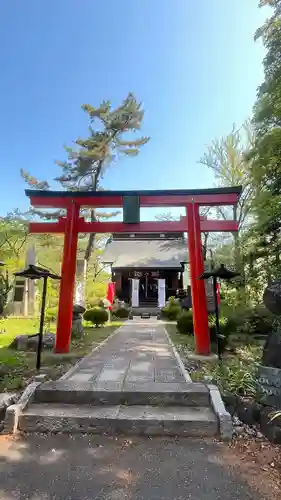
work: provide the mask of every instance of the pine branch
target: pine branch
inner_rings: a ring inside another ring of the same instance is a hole
[[[27,183],[31,188],[39,190],[48,190],[50,186],[49,185],[47,181],[40,181],[31,175],[23,169],[20,169],[20,173],[22,177]]]

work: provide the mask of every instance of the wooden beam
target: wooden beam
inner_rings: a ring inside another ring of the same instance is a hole
[[[239,198],[239,193],[235,192],[231,193],[219,193],[189,194],[178,194],[171,192],[173,194],[161,194],[157,195],[153,194],[140,194],[140,207],[184,207],[190,203],[194,203],[205,206],[212,206],[235,205]],[[100,191],[96,197],[94,192],[87,195],[85,193],[81,194],[75,192],[72,199],[75,200],[76,206],[82,207],[109,208],[123,208],[123,196],[118,194],[113,194],[110,196],[108,192],[103,197]],[[67,208],[71,206],[72,200],[71,196],[63,196],[63,193],[57,192],[53,192],[53,196],[41,195],[36,192],[36,194],[29,194],[30,202],[33,207],[48,208]]]
[[[29,232],[35,234],[56,233],[63,233],[65,232],[66,222],[66,218],[62,218],[55,222],[30,222],[29,225]]]
[[[141,222],[138,224],[125,224],[122,222],[86,222],[83,218],[79,218],[77,225],[77,229],[79,233],[141,233],[139,232],[149,233],[188,232],[188,226],[185,218],[178,221],[155,221]],[[201,227],[201,232],[234,232],[238,230],[238,223],[232,220],[201,220],[200,229]],[[64,233],[65,229],[65,219],[61,219],[57,222],[52,223],[34,222],[30,223],[29,228],[30,233]]]

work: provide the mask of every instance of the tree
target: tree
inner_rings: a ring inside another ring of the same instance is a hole
[[[230,209],[225,207],[217,207],[218,215],[226,220],[231,218],[238,222],[238,232],[233,232],[234,244],[234,261],[237,269],[243,272],[243,264],[239,239],[240,233],[248,227],[252,199],[254,190],[250,180],[250,160],[247,156],[247,153],[254,143],[255,137],[254,131],[249,121],[246,121],[241,128],[237,128],[234,124],[231,132],[227,136],[213,141],[199,162],[211,169],[214,173],[218,186],[228,187],[241,185],[243,189],[240,199],[237,205],[232,208],[232,214],[230,214]]]
[[[280,253],[281,247],[280,243],[281,231],[281,197],[280,193],[281,183],[281,48],[281,0],[264,0],[260,2],[260,7],[267,5],[273,8],[272,15],[256,33],[255,38],[262,39],[266,50],[266,55],[264,59],[264,80],[258,90],[257,99],[254,109],[253,124],[256,131],[256,139],[248,157],[251,159],[250,177],[254,190],[253,208],[255,216],[255,224],[252,229],[252,246],[250,254],[253,267],[257,266],[259,262],[263,262],[263,269],[266,269],[267,281],[280,275]]]
[[[133,138],[132,134],[140,129],[144,115],[142,104],[137,102],[133,94],[129,93],[127,97],[115,110],[109,101],[104,101],[98,108],[88,105],[82,105],[82,109],[87,113],[90,125],[89,129],[90,135],[85,139],[78,138],[74,143],[75,148],[65,147],[68,157],[66,162],[56,162],[62,170],[62,174],[55,179],[63,188],[69,190],[96,191],[102,189],[101,182],[105,171],[108,167],[117,157],[126,156],[136,156],[139,152],[140,148],[148,142],[148,137]],[[26,172],[21,170],[22,175],[30,187],[38,189],[49,189],[48,181],[39,181]],[[84,215],[93,222],[102,219],[110,217],[118,213],[97,212],[93,209],[84,211]],[[84,255],[85,263],[85,274],[87,273],[88,263],[94,248],[95,234],[89,235]],[[33,210],[33,214],[48,218],[60,217],[63,213],[59,211],[54,213],[37,211]],[[129,140],[125,137],[128,132]]]
[[[21,253],[26,241],[27,237],[27,222],[15,214],[10,213],[4,217],[0,217],[0,250],[1,260],[4,260],[12,258],[18,259]]]
[[[203,258],[205,262],[207,258],[208,248],[208,244],[210,240],[210,233],[206,232],[202,232],[204,233],[201,233],[202,246]],[[166,212],[168,213],[162,213],[156,216],[156,220],[163,221],[178,221],[181,217],[173,216],[171,212]],[[211,210],[211,207],[201,207],[200,212],[200,216],[205,217],[207,217]]]
[[[13,214],[12,213],[0,218],[0,260],[4,261],[5,267],[0,269],[0,315],[2,315],[8,300],[9,293],[13,286],[13,280],[10,275],[16,270],[20,263],[27,239],[27,227],[26,222],[19,217],[17,213]]]

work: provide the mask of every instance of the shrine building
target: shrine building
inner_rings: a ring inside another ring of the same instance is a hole
[[[131,304],[134,307],[163,307],[170,296],[175,296],[178,290],[184,289],[184,274],[188,258],[187,241],[183,233],[113,233],[106,246],[102,261],[111,266],[112,280],[115,284],[117,298]]]

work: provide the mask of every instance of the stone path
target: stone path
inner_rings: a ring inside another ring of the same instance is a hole
[[[75,370],[66,375],[64,379],[76,382],[96,382],[97,386],[111,388],[117,390],[127,390],[144,383],[157,391],[163,384],[173,384],[175,389],[178,384],[185,383],[187,379],[181,366],[179,358],[175,352],[166,332],[163,324],[153,320],[144,324],[137,321],[130,321],[122,327],[106,342],[89,356],[83,360]]]

